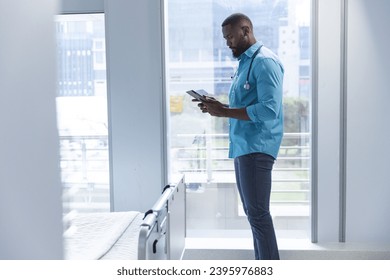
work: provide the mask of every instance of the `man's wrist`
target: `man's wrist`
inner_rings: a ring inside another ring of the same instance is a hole
[[[223,110],[223,116],[225,117],[238,119],[243,120],[250,120],[245,107],[243,108],[226,108],[226,106]]]
[[[231,109],[227,107],[222,107],[222,117],[230,117],[230,115]]]

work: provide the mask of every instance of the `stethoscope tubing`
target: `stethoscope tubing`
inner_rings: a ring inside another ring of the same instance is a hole
[[[262,44],[255,52],[252,57],[251,60],[247,74],[246,81],[244,85],[244,89],[248,90],[250,89],[249,78],[252,67],[253,62],[255,58],[259,52],[262,46]]]

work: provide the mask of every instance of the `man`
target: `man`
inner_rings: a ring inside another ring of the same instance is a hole
[[[282,89],[284,69],[277,56],[257,41],[254,36],[251,20],[244,14],[237,13],[226,18],[222,24],[222,32],[228,46],[232,51],[233,56],[239,60],[238,69],[234,76],[229,95],[229,105],[223,104],[213,98],[209,98],[198,105],[203,112],[218,117],[229,117],[229,157],[234,159],[237,187],[253,234],[255,255],[255,259],[279,259],[279,253],[272,220],[269,210],[269,204],[271,189],[271,174],[274,162],[277,156],[283,135]]]

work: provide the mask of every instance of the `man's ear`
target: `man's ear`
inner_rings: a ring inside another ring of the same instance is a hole
[[[247,37],[249,35],[250,31],[249,27],[247,26],[243,26],[242,28],[244,35],[244,37]]]

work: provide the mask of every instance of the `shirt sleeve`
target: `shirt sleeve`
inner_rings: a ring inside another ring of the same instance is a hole
[[[282,105],[283,85],[283,67],[276,61],[272,58],[262,58],[258,63],[254,64],[253,72],[256,80],[257,90],[257,97],[258,103],[248,106],[246,110],[249,117],[253,122],[261,122],[275,119],[278,117],[280,109]]]

